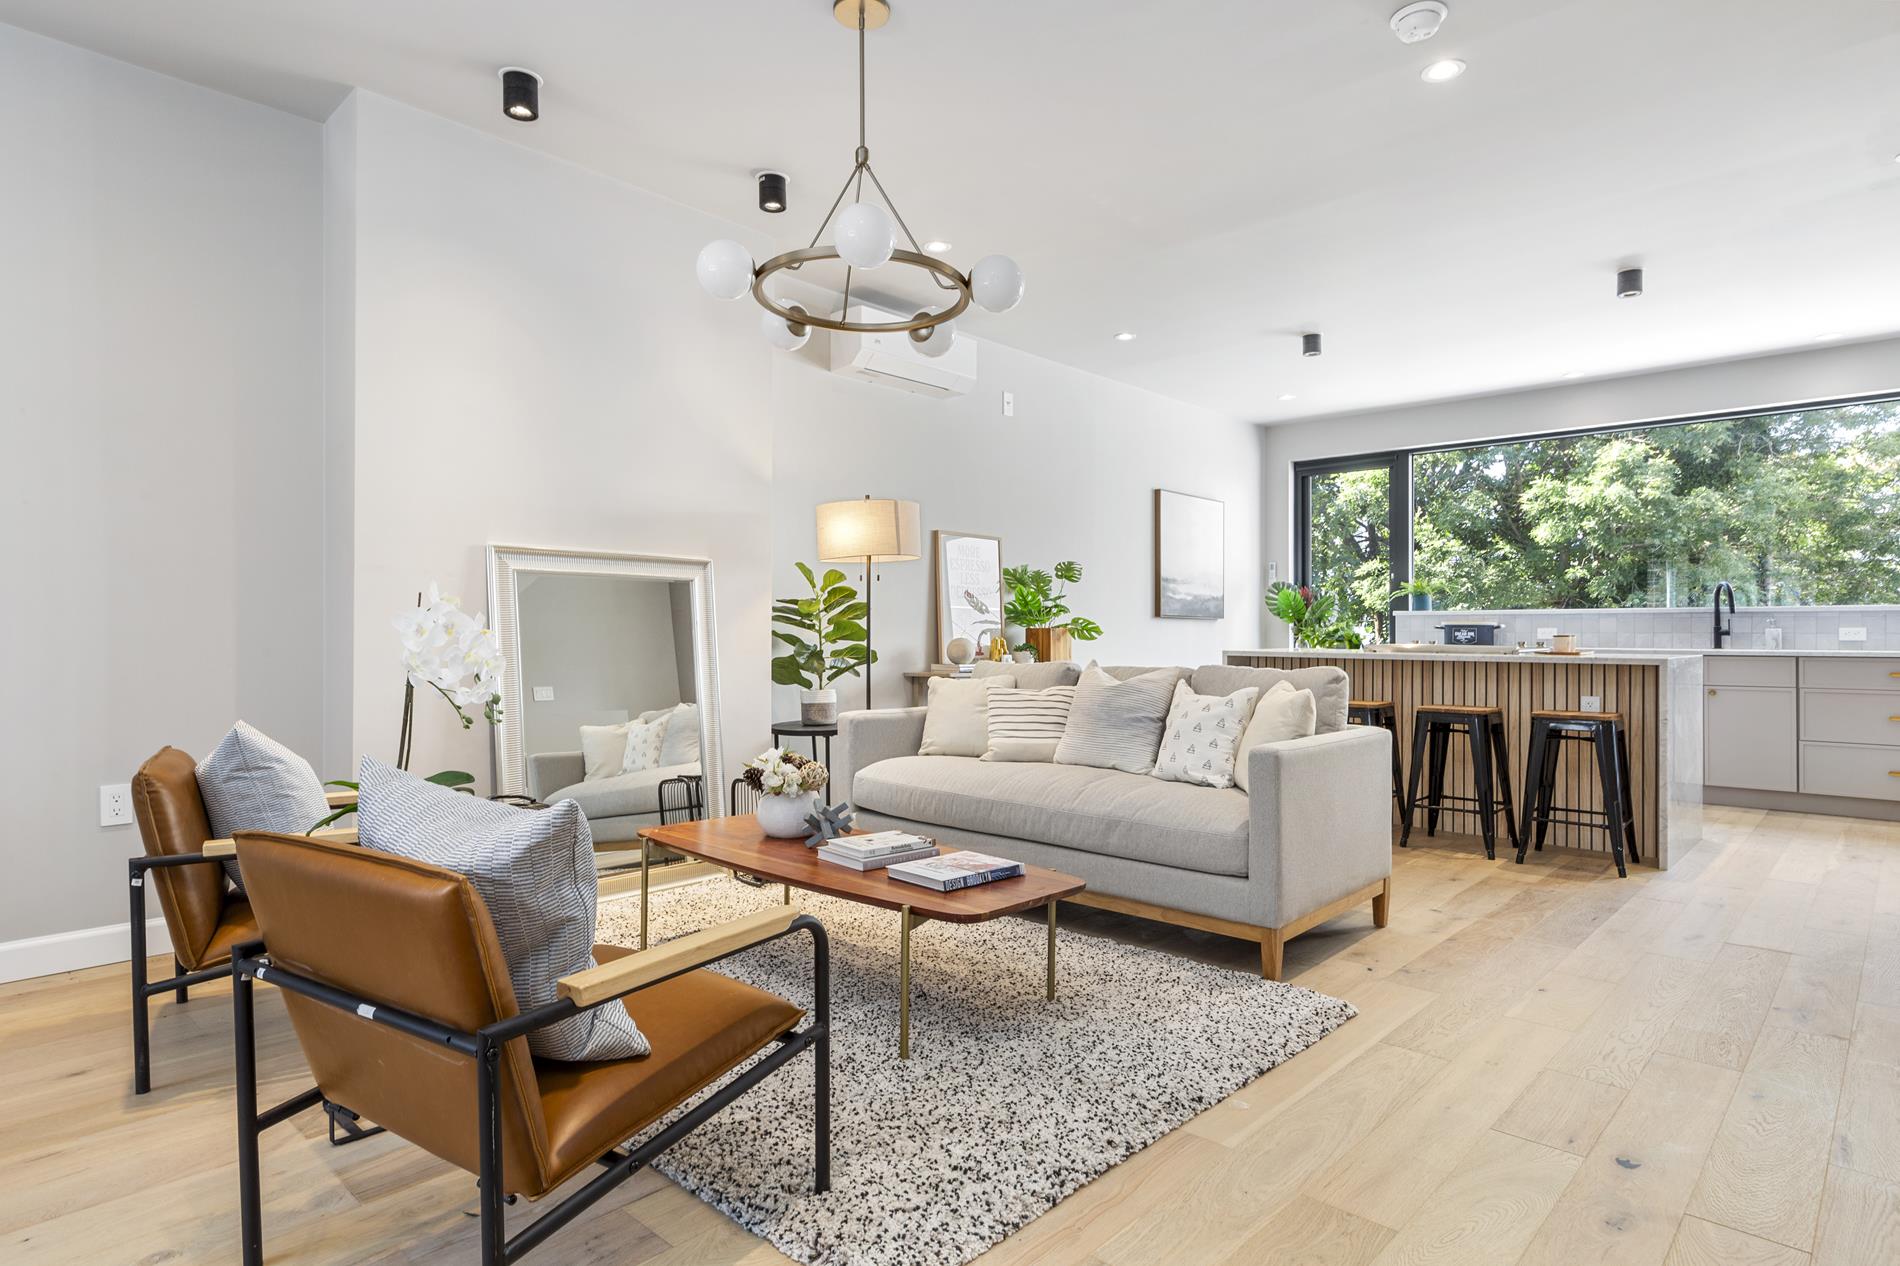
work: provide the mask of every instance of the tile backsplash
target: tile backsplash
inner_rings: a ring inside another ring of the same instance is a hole
[[[1632,609],[1597,609],[1397,612],[1396,641],[1441,642],[1443,634],[1434,626],[1449,621],[1494,621],[1506,626],[1499,631],[1499,643],[1535,642],[1540,628],[1575,634],[1583,647],[1637,649],[1706,649],[1712,645],[1712,617],[1709,608],[1636,608]],[[1762,630],[1771,618],[1782,630],[1783,650],[1850,650],[1900,652],[1900,605],[1853,607],[1741,607],[1734,615],[1729,649],[1759,649],[1765,646]],[[1842,641],[1841,629],[1864,628],[1865,642]]]

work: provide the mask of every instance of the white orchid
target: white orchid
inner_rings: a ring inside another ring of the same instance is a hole
[[[489,723],[496,723],[501,716],[499,682],[504,665],[495,634],[485,626],[484,613],[467,614],[456,597],[443,595],[436,584],[431,583],[422,606],[401,613],[392,621],[402,644],[401,662],[412,686],[433,688],[452,704],[466,729],[472,724],[471,711],[480,710]]]
[[[797,795],[822,788],[830,777],[825,766],[819,762],[779,747],[773,747],[746,763],[742,776],[747,784],[766,795]]]

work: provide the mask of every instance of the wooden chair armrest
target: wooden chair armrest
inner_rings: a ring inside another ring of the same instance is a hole
[[[236,853],[234,840],[229,838],[207,840],[200,850],[201,855],[207,858],[235,857]],[[354,828],[344,829],[323,829],[310,833],[312,837],[339,844],[359,844],[358,830]]]
[[[711,927],[559,979],[556,994],[584,1009],[781,934],[801,915],[797,908],[779,906]]]
[[[330,808],[335,809],[347,807],[354,808],[358,802],[358,792],[346,788],[326,789],[326,799]]]

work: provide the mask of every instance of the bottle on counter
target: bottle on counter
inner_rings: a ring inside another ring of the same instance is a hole
[[[1783,630],[1779,627],[1774,619],[1770,616],[1766,621],[1763,631],[1763,641],[1765,649],[1774,650],[1782,649]]]

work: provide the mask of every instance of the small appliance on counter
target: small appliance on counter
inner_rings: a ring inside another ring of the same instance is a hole
[[[1445,644],[1455,646],[1492,646],[1497,644],[1497,631],[1505,627],[1502,623],[1488,622],[1449,622],[1433,626],[1443,632]]]

